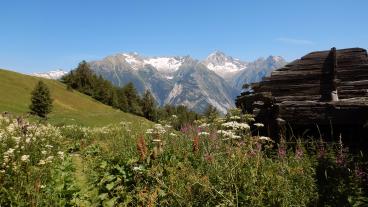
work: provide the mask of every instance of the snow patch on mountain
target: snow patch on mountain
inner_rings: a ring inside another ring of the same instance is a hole
[[[68,72],[61,70],[63,69],[59,69],[57,70],[41,73],[32,73],[31,75],[33,76],[45,78],[50,79],[55,79],[55,80],[59,79],[63,76],[67,74]]]
[[[224,53],[219,51],[214,51],[216,52],[211,53],[203,62],[204,65],[209,69],[213,71],[220,76],[226,80],[229,79],[236,74],[243,70],[247,68],[247,63],[238,59],[228,56]]]
[[[183,60],[182,58],[164,57],[155,57],[153,58],[149,58],[144,60],[144,63],[147,64],[151,65],[157,69],[158,71],[169,72],[174,72],[179,69],[183,62]]]

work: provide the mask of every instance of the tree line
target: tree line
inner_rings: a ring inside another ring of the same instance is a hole
[[[68,90],[76,90],[92,97],[98,101],[123,111],[144,117],[152,121],[156,121],[169,118],[174,115],[178,118],[178,125],[194,121],[199,118],[199,114],[189,110],[186,106],[174,106],[166,105],[162,107],[158,107],[155,99],[150,91],[147,89],[141,97],[131,82],[122,87],[114,86],[110,81],[106,80],[100,75],[96,75],[90,68],[90,67],[86,61],[82,61],[78,66],[78,67],[66,75],[62,77],[61,81],[67,85]]]

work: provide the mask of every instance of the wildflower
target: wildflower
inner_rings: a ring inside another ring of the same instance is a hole
[[[146,134],[152,134],[153,133],[153,129],[147,129]]]
[[[222,124],[222,126],[224,126],[226,128],[237,129],[241,130],[250,129],[250,126],[248,124],[244,123],[240,123],[233,121],[231,122],[227,122]]]
[[[5,174],[5,170],[0,170],[1,175],[2,174]]]
[[[48,144],[49,145],[46,145],[44,146],[50,149],[54,147],[53,146]]]
[[[47,151],[46,150],[42,150],[41,153],[41,154],[46,155],[47,153]]]
[[[64,152],[60,151],[57,152],[57,153],[61,159],[64,159]]]
[[[167,124],[163,127],[168,128],[172,128],[172,126]]]
[[[264,124],[260,123],[255,123],[254,126],[256,126],[258,128],[264,127]]]
[[[177,135],[174,133],[173,133],[168,134],[172,137],[176,137]]]
[[[148,150],[143,136],[140,136],[137,141],[137,149],[140,155],[140,159],[143,160],[145,160],[146,156],[148,152]]]
[[[46,185],[41,185],[40,188],[42,189],[46,187]]]
[[[46,158],[46,162],[48,163],[52,163],[52,161],[54,157],[52,156],[50,156]]]
[[[198,135],[201,136],[208,136],[210,134],[207,132],[199,132]]]
[[[200,125],[199,128],[206,128],[210,126],[210,124],[204,123]]]
[[[15,149],[11,148],[10,148],[4,153],[8,155],[13,154]]]
[[[197,136],[196,135],[193,139],[193,144],[192,149],[193,147],[193,152],[198,152],[199,150],[199,137]]]
[[[274,142],[273,141],[270,137],[263,136],[260,136],[259,138],[258,136],[258,140],[262,140]]]
[[[242,118],[238,116],[231,116],[230,119],[233,120],[240,120]]]
[[[29,162],[29,159],[30,155],[22,155],[21,157],[21,161],[25,162]]]
[[[38,164],[39,165],[45,165],[46,163],[46,161],[41,159]]]
[[[286,150],[285,141],[283,140],[282,139],[278,148],[278,154],[279,158],[283,159],[284,158],[286,157],[286,152],[287,154]]]
[[[299,159],[303,156],[303,152],[304,153],[302,148],[299,146],[298,145],[296,149],[295,156],[298,160]]]

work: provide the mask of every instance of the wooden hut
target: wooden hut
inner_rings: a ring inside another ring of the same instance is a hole
[[[288,64],[282,68],[273,71],[270,77],[264,78],[261,82],[252,85],[253,92],[245,92],[236,98],[236,105],[241,108],[245,112],[252,113],[256,116],[256,120],[265,123],[267,134],[274,137],[278,136],[281,129],[286,127],[292,129],[294,134],[297,133],[307,135],[306,130],[309,130],[314,137],[317,129],[324,137],[346,136],[350,137],[363,136],[367,136],[365,126],[368,120],[368,63],[367,50],[360,48],[353,48],[337,50],[334,48],[328,51],[319,51],[310,53]],[[362,137],[358,139],[363,139],[366,137]]]

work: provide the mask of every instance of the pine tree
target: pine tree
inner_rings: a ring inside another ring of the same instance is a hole
[[[156,121],[157,117],[157,112],[156,103],[154,98],[149,90],[146,90],[146,91],[143,97],[142,102],[142,108],[143,116],[149,120],[154,121]]]
[[[219,112],[216,107],[215,107],[210,104],[209,103],[206,109],[205,109],[203,114],[208,120],[212,121],[219,116]]]
[[[128,112],[138,115],[142,115],[141,105],[141,101],[139,96],[132,82],[129,83],[123,87],[123,90],[125,95],[127,99],[128,107]]]
[[[31,94],[31,104],[29,107],[31,111],[31,113],[43,118],[46,118],[48,113],[50,113],[52,109],[52,101],[49,89],[46,84],[41,81],[39,81],[35,87]]]
[[[124,89],[120,88],[119,89],[118,87],[117,92],[118,105],[117,105],[119,109],[125,112],[128,112],[128,103],[127,98],[125,94]]]

